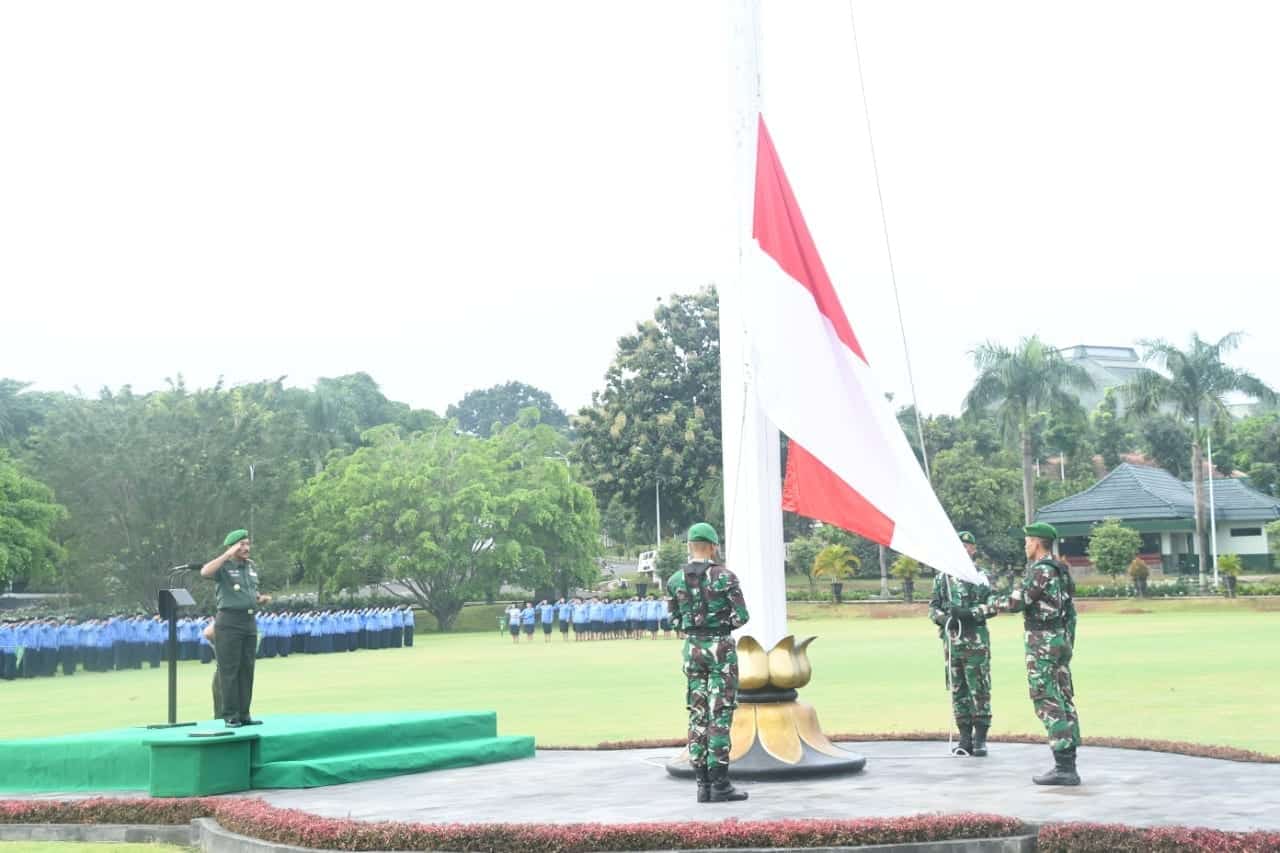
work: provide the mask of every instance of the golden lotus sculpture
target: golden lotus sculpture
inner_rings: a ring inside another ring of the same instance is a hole
[[[810,682],[813,674],[807,651],[815,636],[798,640],[789,634],[767,651],[754,637],[742,636],[737,643],[739,674],[739,704],[735,711],[731,729],[730,772],[733,777],[763,779],[855,772],[865,765],[865,758],[833,745],[822,731],[814,707],[797,700],[797,690]],[[668,773],[679,776],[692,775],[686,751],[667,764]]]

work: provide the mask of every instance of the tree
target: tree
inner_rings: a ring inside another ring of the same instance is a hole
[[[552,429],[516,425],[489,440],[458,434],[448,424],[408,435],[392,424],[366,432],[366,446],[333,461],[295,494],[304,558],[332,590],[382,582],[390,591],[403,590],[435,617],[442,631],[450,630],[465,601],[483,593],[505,579],[561,588],[593,578],[599,527],[594,501],[561,459],[544,457]]]
[[[909,603],[913,601],[914,583],[921,570],[921,564],[916,560],[906,555],[901,555],[891,564],[890,574],[902,581],[905,600]]]
[[[167,390],[139,396],[126,386],[115,393],[105,388],[97,400],[71,399],[51,411],[30,439],[29,464],[67,507],[70,516],[61,529],[66,550],[63,584],[89,596],[152,606],[171,566],[212,556],[228,530],[251,526],[257,539],[255,554],[266,589],[285,578],[291,565],[284,536],[288,494],[301,479],[299,440],[300,419],[283,405],[281,382],[189,391],[179,377]],[[208,584],[192,590],[208,597]]]
[[[55,526],[66,517],[66,509],[54,501],[52,491],[45,485],[23,473],[4,450],[0,450],[0,587],[15,580],[27,581],[52,577],[57,563],[63,556],[63,550],[54,537]]]
[[[1193,332],[1187,349],[1182,350],[1162,339],[1143,340],[1144,359],[1162,370],[1144,369],[1124,389],[1133,413],[1140,416],[1152,414],[1162,406],[1171,406],[1180,420],[1191,425],[1191,463],[1194,497],[1197,547],[1200,585],[1205,585],[1205,556],[1209,553],[1205,537],[1204,466],[1202,448],[1206,435],[1204,430],[1218,416],[1226,413],[1225,397],[1232,393],[1243,393],[1267,403],[1276,402],[1276,393],[1253,374],[1226,364],[1222,357],[1237,348],[1242,337],[1240,333],[1231,333],[1214,342],[1205,341]]]
[[[1173,474],[1177,479],[1186,480],[1192,476],[1191,460],[1192,436],[1191,429],[1181,420],[1173,415],[1160,413],[1147,416],[1141,423],[1141,436],[1144,451],[1156,464]]]
[[[989,412],[993,413],[1006,441],[1020,443],[1022,462],[1022,486],[1024,521],[1029,524],[1035,515],[1035,496],[1033,484],[1033,419],[1042,412],[1064,413],[1080,407],[1079,399],[1071,391],[1092,388],[1094,383],[1084,368],[1065,360],[1059,351],[1048,346],[1034,336],[1022,339],[1015,350],[990,342],[977,347],[972,356],[980,374],[964,400],[965,414],[972,417]]]
[[[1253,487],[1266,493],[1274,495],[1280,494],[1280,414],[1272,412],[1262,415],[1247,417],[1235,423],[1232,430],[1235,443],[1234,466],[1246,472]],[[1219,446],[1215,440],[1215,449]]]
[[[963,441],[937,455],[934,462],[934,490],[956,529],[973,532],[982,551],[1003,566],[1021,564],[1023,557],[1021,541],[1009,532],[1021,527],[1018,500],[1019,474],[1010,459],[985,461],[979,456],[974,441]]]
[[[655,528],[655,491],[659,496],[665,534],[703,519],[723,529],[723,508],[716,484],[721,482],[719,323],[716,291],[709,287],[693,295],[674,295],[657,306],[653,319],[639,324],[635,334],[620,338],[614,359],[605,375],[605,389],[593,394],[592,405],[581,410],[574,424],[578,442],[574,452],[601,506],[608,507],[618,495],[643,530]]]
[[[1097,451],[1102,456],[1104,464],[1109,471],[1121,464],[1121,454],[1131,449],[1134,444],[1133,438],[1126,428],[1124,419],[1119,412],[1118,400],[1115,388],[1108,388],[1090,419],[1090,424],[1094,437],[1094,444]]]
[[[462,431],[485,438],[502,427],[516,422],[520,412],[528,408],[535,408],[539,411],[542,423],[561,431],[567,431],[569,424],[568,417],[547,392],[521,382],[514,381],[484,389],[469,391],[457,404],[449,405],[445,417],[457,420]]]
[[[1097,570],[1110,576],[1115,577],[1126,571],[1131,563],[1140,551],[1142,543],[1140,534],[1131,528],[1123,526],[1118,519],[1110,518],[1093,528],[1087,547],[1087,554]]]
[[[660,577],[667,578],[687,564],[688,560],[688,544],[680,537],[670,537],[662,541],[657,548],[656,563]]]
[[[812,577],[827,577],[832,584],[833,595],[838,603],[840,601],[839,584],[857,571],[861,563],[858,557],[852,553],[848,547],[836,544],[824,547],[816,556],[811,567]]]

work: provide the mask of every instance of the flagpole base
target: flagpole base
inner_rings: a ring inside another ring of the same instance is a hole
[[[786,637],[766,655],[755,639],[748,636],[739,639],[740,689],[732,723],[729,774],[734,779],[767,781],[805,778],[861,772],[867,760],[860,755],[832,744],[822,731],[814,707],[798,700],[796,688],[808,683],[812,672],[805,652],[812,636],[796,646],[793,636]],[[677,778],[693,778],[687,748],[666,764],[667,773]]]

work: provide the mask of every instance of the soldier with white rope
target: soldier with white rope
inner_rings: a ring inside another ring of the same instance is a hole
[[[959,744],[951,750],[954,755],[984,757],[988,754],[986,740],[991,721],[991,643],[982,606],[988,603],[992,595],[989,582],[978,584],[970,583],[939,572],[935,576],[929,610],[930,619],[939,627],[939,636],[943,639],[947,686],[951,696],[953,713],[960,735]],[[959,537],[970,557],[977,553],[976,538],[969,531],[961,531]]]

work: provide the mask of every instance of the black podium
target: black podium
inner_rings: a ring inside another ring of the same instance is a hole
[[[160,589],[158,597],[158,612],[167,621],[168,629],[167,651],[168,657],[168,723],[148,725],[153,729],[188,726],[195,726],[195,722],[176,722],[176,699],[178,647],[176,622],[180,608],[194,606],[195,602],[188,590],[182,588]]]

